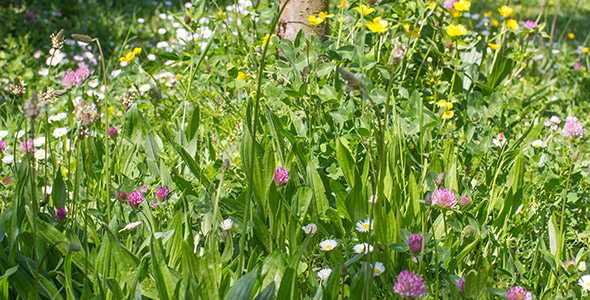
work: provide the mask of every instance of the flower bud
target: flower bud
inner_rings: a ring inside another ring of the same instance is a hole
[[[437,188],[441,186],[442,186],[443,183],[445,178],[446,174],[445,172],[441,173],[437,176],[437,177],[435,181],[435,186],[436,184]]]

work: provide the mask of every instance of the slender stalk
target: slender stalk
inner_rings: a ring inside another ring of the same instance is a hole
[[[101,45],[98,39],[95,39],[97,46],[99,50],[103,79],[103,84],[105,87],[105,94],[103,107],[104,111],[105,124],[104,133],[104,139],[106,140],[105,153],[105,163],[106,169],[104,183],[106,186],[106,193],[105,198],[107,214],[107,218],[110,222],[111,218],[111,202],[110,198],[111,192],[111,175],[110,152],[109,138],[108,131],[110,126],[109,121],[109,93],[107,83],[106,74],[106,70],[104,62],[105,59],[102,50]]]
[[[270,43],[266,43],[264,46],[258,72],[256,94],[254,110],[254,117],[251,124],[247,126],[253,128],[250,133],[252,141],[252,145],[249,170],[247,171],[249,180],[253,180],[252,174],[252,170],[254,166],[254,162],[256,149],[256,134],[257,130],[261,92],[262,79],[263,77],[265,67],[267,51]],[[244,249],[245,241],[247,238],[247,224],[250,218],[251,204],[252,199],[251,198],[253,182],[250,182],[247,193],[246,206],[244,213],[242,225],[242,230],[239,243],[239,257],[238,272],[241,273],[244,267]],[[270,26],[269,36],[273,33],[280,17],[289,1],[287,0],[281,8]],[[252,109],[250,105],[247,109]]]

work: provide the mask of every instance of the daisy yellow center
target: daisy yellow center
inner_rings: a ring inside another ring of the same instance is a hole
[[[326,244],[325,249],[331,249],[332,247],[332,245],[327,245]]]
[[[380,273],[380,270],[376,268],[374,268],[374,274],[376,274]]]
[[[362,225],[363,229],[367,229],[368,230],[370,226],[368,225],[370,224],[363,224],[363,227]]]
[[[586,289],[590,289],[590,282],[588,282],[584,284],[584,286]]]

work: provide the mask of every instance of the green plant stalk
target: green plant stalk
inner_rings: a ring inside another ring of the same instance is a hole
[[[210,251],[214,251],[216,246],[217,246],[217,235],[214,233],[217,226],[217,222],[218,206],[219,201],[223,184],[224,177],[225,173],[225,169],[222,169],[221,175],[219,183],[215,200],[214,205],[213,214],[213,218],[212,218],[210,227],[213,233],[211,238],[208,240],[211,242],[209,246]]]
[[[565,222],[565,209],[567,200],[567,196],[570,184],[571,174],[574,163],[572,160],[568,171],[568,175],[566,183],[566,187],[564,191],[564,195],[562,197],[561,217],[560,224],[560,235],[561,241],[558,250],[556,254],[558,260],[559,259],[563,256],[561,256],[563,250],[565,246],[565,232],[564,228]]]
[[[109,121],[109,90],[107,84],[106,74],[106,70],[104,62],[105,58],[102,51],[101,45],[98,39],[96,37],[95,41],[99,50],[103,79],[103,84],[105,87],[105,94],[103,107],[104,111],[105,124],[104,133],[104,138],[106,141],[105,146],[105,163],[106,169],[104,183],[106,186],[106,194],[105,198],[107,214],[107,217],[110,222],[111,218],[111,202],[110,198],[111,192],[111,174],[110,155],[110,151],[109,138],[108,131],[110,126]]]
[[[253,179],[251,173],[254,166],[256,143],[256,136],[260,103],[262,79],[265,67],[266,57],[267,51],[270,43],[266,43],[263,48],[262,57],[259,66],[257,81],[256,95],[255,102],[253,124],[248,124],[249,128],[251,125],[253,129],[251,132],[252,146],[249,170],[250,174],[249,179]],[[247,236],[247,224],[250,218],[251,204],[251,195],[253,191],[252,188],[253,183],[250,182],[247,193],[246,206],[246,211],[245,209],[242,225],[242,230],[239,243],[239,256],[238,271],[241,275],[243,271],[244,265],[244,247]],[[287,0],[277,14],[270,27],[269,36],[273,33],[280,17],[289,1]],[[250,105],[247,109],[251,109]]]

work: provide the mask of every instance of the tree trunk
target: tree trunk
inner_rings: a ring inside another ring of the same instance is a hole
[[[294,41],[299,31],[303,30],[307,37],[312,31],[312,27],[307,19],[311,15],[317,16],[322,11],[327,12],[329,1],[327,0],[280,0],[280,5],[281,7],[288,1],[288,3],[280,18],[276,36]],[[314,33],[323,40],[327,33],[328,28],[326,21],[314,27]]]

